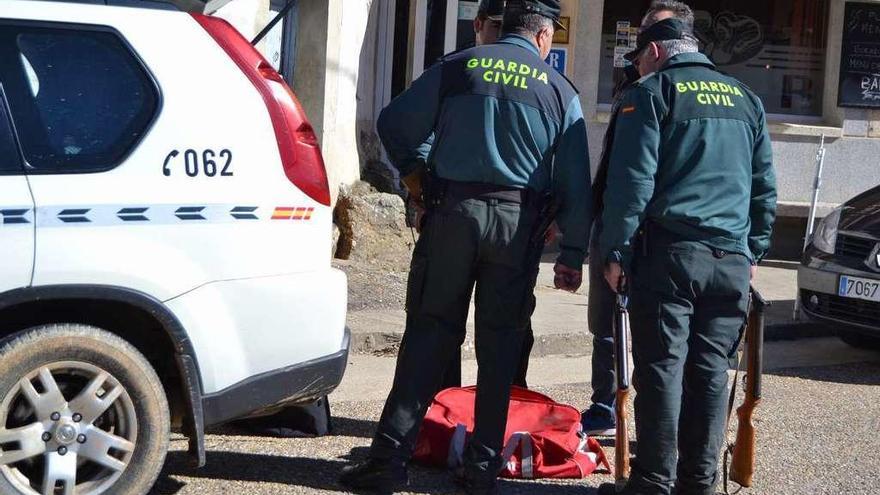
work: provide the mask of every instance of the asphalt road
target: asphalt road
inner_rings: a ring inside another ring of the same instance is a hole
[[[854,351],[831,338],[772,343],[767,351],[763,401],[758,411],[758,463],[755,486],[741,494],[795,495],[812,494],[856,495],[880,493],[876,474],[880,465],[880,353]],[[335,481],[340,468],[349,461],[364,458],[393,368],[393,357],[354,357],[345,382],[331,400],[336,430],[332,436],[308,439],[284,439],[249,436],[233,430],[216,431],[207,437],[208,465],[200,470],[190,469],[184,439],[175,440],[164,471],[152,493],[164,495],[213,494],[262,495],[345,492]],[[542,358],[532,366],[534,388],[580,408],[586,406],[588,382],[580,378],[587,367],[586,358]],[[544,494],[592,494],[599,483],[611,480],[607,474],[596,474],[584,480],[515,482],[503,481],[503,493]],[[411,493],[457,493],[444,471],[416,467],[411,472]],[[613,459],[613,441],[605,441],[608,455]],[[464,380],[473,375],[473,363],[468,363]]]

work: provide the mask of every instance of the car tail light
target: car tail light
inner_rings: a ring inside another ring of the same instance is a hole
[[[199,14],[192,14],[195,19],[227,53],[255,86],[264,100],[272,121],[284,170],[290,181],[311,198],[328,207],[331,203],[330,194],[326,170],[316,135],[296,97],[282,78],[269,63],[236,29],[223,19]]]

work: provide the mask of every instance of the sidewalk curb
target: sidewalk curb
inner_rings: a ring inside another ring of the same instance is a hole
[[[592,336],[586,331],[577,333],[537,334],[531,355],[536,358],[554,356],[581,356],[590,355],[592,350]],[[403,336],[403,332],[352,332],[351,352],[357,354],[367,354],[383,356],[392,356],[397,354]],[[831,329],[818,323],[808,322],[789,322],[777,324],[770,324],[765,329],[765,341],[781,341],[831,337],[837,334]],[[474,359],[474,347],[472,335],[469,334],[462,348],[462,356],[466,359]]]

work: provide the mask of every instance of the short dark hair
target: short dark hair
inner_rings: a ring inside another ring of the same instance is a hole
[[[548,17],[538,14],[512,9],[507,9],[504,15],[502,29],[502,34],[511,34],[536,35],[543,29],[549,28],[553,29],[553,21]]]
[[[643,30],[657,22],[655,17],[657,13],[665,11],[672,12],[674,18],[678,19],[686,23],[692,30],[694,26],[695,17],[692,9],[688,5],[681,1],[673,0],[654,0],[651,4],[644,18],[645,20],[642,26]]]

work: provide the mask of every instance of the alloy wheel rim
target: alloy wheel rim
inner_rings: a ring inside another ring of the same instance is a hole
[[[137,439],[138,425],[133,401],[121,383],[107,371],[88,363],[76,361],[59,361],[42,366],[26,374],[6,395],[0,405],[0,474],[23,495],[97,495],[107,493],[121,476],[131,461]]]

